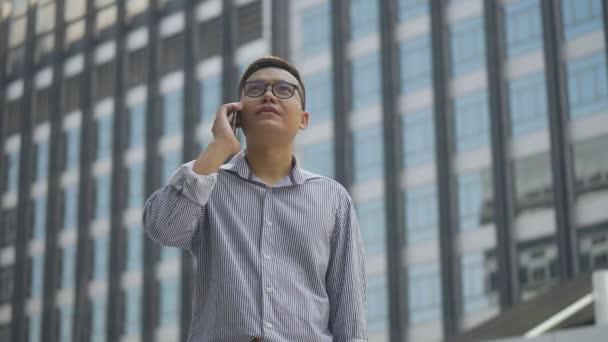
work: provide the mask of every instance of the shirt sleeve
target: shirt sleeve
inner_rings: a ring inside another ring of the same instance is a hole
[[[187,249],[194,253],[194,246],[193,241],[196,234],[201,228],[204,220],[205,208],[216,182],[217,174],[203,175],[196,174],[193,170],[194,160],[181,166],[171,177],[167,185],[153,193],[146,201],[143,214],[143,223],[145,231],[151,239],[160,245]]]
[[[335,341],[339,342],[354,341],[367,341],[366,288],[366,277],[363,250],[358,222],[353,204],[349,195],[345,192],[344,196],[336,211],[336,226],[330,241],[330,258],[326,275],[326,283],[330,307],[329,329],[332,333]]]

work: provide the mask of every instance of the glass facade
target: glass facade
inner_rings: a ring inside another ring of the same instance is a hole
[[[233,1],[240,24],[232,37],[220,29],[234,23],[219,1],[161,1],[158,20],[145,20],[150,0],[126,1],[125,49],[116,44],[119,2],[111,0],[67,0],[56,18],[57,1],[40,0],[33,6],[14,0],[12,12],[2,24],[8,37],[0,52],[7,59],[0,76],[2,128],[0,239],[0,341],[12,331],[12,320],[30,328],[25,340],[40,341],[54,321],[58,342],[71,340],[75,332],[94,342],[117,336],[148,340],[183,331],[181,311],[192,305],[182,297],[182,274],[192,265],[178,248],[146,249],[141,217],[147,194],[164,185],[195,147],[197,155],[213,138],[210,129],[218,107],[225,101],[225,81],[233,85],[251,59],[267,53],[290,56],[305,81],[310,126],[299,133],[294,149],[304,169],[339,180],[351,193],[358,215],[367,268],[369,341],[392,341],[396,329],[409,341],[448,339],[499,313],[505,287],[498,280],[519,285],[513,294],[516,301],[529,299],[562,281],[561,248],[572,241],[557,232],[565,226],[559,211],[564,210],[575,222],[576,263],[583,274],[608,266],[608,217],[602,211],[608,200],[608,68],[603,0],[511,0],[507,1],[351,0],[340,6],[329,0],[292,1],[290,6],[274,6],[277,1]],[[15,285],[28,287],[17,300],[25,310],[14,310],[9,322],[3,314],[14,304]],[[102,98],[124,109],[110,113],[96,112]],[[564,117],[552,113],[551,97],[562,96]],[[513,208],[513,219],[502,221],[500,199]],[[558,198],[569,181],[573,186],[573,203]],[[110,258],[118,254],[119,277],[110,274]],[[396,142],[396,161],[387,160],[388,141]],[[497,248],[503,244],[516,246],[509,260]],[[545,31],[542,23],[553,14],[557,27]],[[156,286],[142,286],[143,274],[154,275]],[[382,22],[386,8],[394,10],[395,22]],[[506,167],[505,180],[494,179],[497,165]],[[77,301],[85,301],[86,315],[75,315]],[[548,42],[556,43],[556,62],[547,53]],[[91,286],[86,299],[74,297],[83,286]],[[78,259],[89,265],[83,275],[77,273]],[[394,128],[384,129],[387,115],[394,115]],[[125,60],[125,74],[117,77],[119,59]],[[107,317],[122,317],[122,324],[108,325]],[[394,312],[406,313],[400,322],[389,316]],[[388,45],[381,30],[393,29]],[[42,91],[48,92],[44,108],[39,106]],[[89,240],[84,249],[77,244],[83,236]],[[396,236],[403,239],[397,249],[391,241]],[[55,51],[62,68],[53,68]],[[508,260],[516,270],[500,269]],[[558,133],[553,121],[558,119],[563,131]],[[392,300],[397,290],[404,303]],[[55,42],[58,26],[64,36]],[[491,136],[500,127],[501,140]],[[459,285],[447,291],[444,282]],[[52,96],[59,84],[61,97]],[[116,89],[126,89],[128,94],[116,94]],[[143,298],[158,298],[152,305]],[[445,265],[446,253],[454,259]],[[499,229],[509,229],[506,239]],[[31,113],[20,112],[31,104]],[[502,55],[487,54],[493,48]],[[450,242],[442,233],[450,230]],[[55,241],[50,251],[46,240]]]

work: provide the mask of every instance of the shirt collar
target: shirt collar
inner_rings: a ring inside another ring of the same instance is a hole
[[[246,150],[242,150],[231,159],[228,163],[221,166],[221,169],[237,174],[240,177],[247,180],[252,180],[254,176],[245,157],[246,155]],[[296,155],[292,153],[292,170],[289,176],[288,176],[291,181],[291,185],[300,185],[309,179],[316,178],[314,174],[307,172],[300,167],[300,163]]]

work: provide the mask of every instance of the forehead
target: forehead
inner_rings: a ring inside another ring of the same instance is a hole
[[[290,82],[288,83],[298,84],[297,80],[292,74],[287,71],[283,69],[277,68],[271,67],[273,68],[265,68],[258,70],[252,74],[250,76],[246,81],[264,81],[268,82],[285,81]]]

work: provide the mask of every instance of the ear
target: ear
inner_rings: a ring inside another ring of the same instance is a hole
[[[303,110],[301,117],[301,121],[299,127],[301,129],[305,129],[308,127],[309,123],[310,116],[308,112],[304,111]]]

